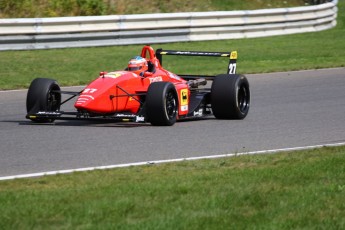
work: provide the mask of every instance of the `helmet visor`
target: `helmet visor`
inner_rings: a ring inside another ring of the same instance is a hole
[[[128,67],[128,70],[131,71],[136,71],[141,69],[143,67],[141,66],[138,66],[134,67]]]

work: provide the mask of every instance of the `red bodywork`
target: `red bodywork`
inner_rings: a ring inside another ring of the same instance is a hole
[[[174,83],[178,96],[179,104],[178,115],[180,116],[188,114],[188,106],[190,93],[187,81],[163,68],[158,60],[152,47],[148,46],[144,46],[141,53],[141,57],[145,58],[153,67],[155,71],[144,73],[143,77],[133,72],[127,71],[101,72],[99,77],[88,85],[79,96],[74,106],[80,111],[86,111],[99,114],[106,114],[128,112],[134,114],[136,114],[140,108],[140,95],[146,93],[150,84],[154,82],[163,81]]]
[[[144,46],[139,57],[132,58],[125,70],[109,72],[101,72],[98,78],[92,82],[80,92],[72,92],[61,90],[56,80],[45,78],[37,78],[32,81],[28,90],[26,106],[27,110],[26,118],[36,122],[52,122],[57,119],[64,120],[94,120],[125,121],[141,123],[148,122],[156,126],[172,126],[177,120],[205,118],[212,115],[220,119],[244,119],[249,111],[250,99],[249,83],[245,76],[236,74],[236,68],[237,52],[213,52],[169,50],[157,49],[156,53],[150,46]],[[211,75],[177,75],[166,70],[162,66],[162,55],[196,56],[213,57],[229,57],[229,64],[225,74]],[[74,106],[78,111],[66,111],[60,110],[61,106],[77,96]],[[61,95],[72,95],[63,100]],[[207,87],[208,81],[212,82],[211,87]],[[139,63],[143,66],[132,66]],[[141,62],[135,63],[136,59]]]

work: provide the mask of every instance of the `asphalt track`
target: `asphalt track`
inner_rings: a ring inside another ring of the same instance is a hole
[[[25,110],[26,90],[0,92],[0,177],[23,174],[109,165],[214,155],[296,147],[328,144],[345,142],[345,68],[329,69],[266,74],[247,75],[251,89],[252,100],[249,114],[245,120],[219,120],[212,118],[205,120],[179,122],[171,127],[153,127],[148,124],[118,123],[93,123],[82,121],[57,121],[53,124],[35,124],[25,119]]]

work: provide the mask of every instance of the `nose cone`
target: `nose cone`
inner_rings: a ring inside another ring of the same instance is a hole
[[[95,113],[113,113],[118,106],[113,98],[117,95],[117,85],[121,85],[126,84],[127,81],[135,76],[134,74],[129,72],[123,71],[116,71],[118,72],[102,73],[100,77],[95,80],[86,87],[80,95],[75,103],[75,108],[79,110],[83,110]]]
[[[84,110],[96,113],[108,113],[113,111],[113,109],[112,102],[110,98],[110,94],[109,90],[93,88],[86,88],[78,98],[74,106],[79,110]]]

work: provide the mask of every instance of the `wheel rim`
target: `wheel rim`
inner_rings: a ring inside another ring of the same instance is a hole
[[[169,119],[170,120],[174,118],[175,118],[177,111],[176,100],[174,95],[172,91],[171,91],[167,94],[166,99],[166,110],[167,116]]]
[[[51,89],[48,94],[47,101],[47,105],[48,111],[58,111],[60,107],[60,105],[61,97],[59,93],[54,92],[53,93],[54,89]]]
[[[249,93],[247,87],[243,84],[242,84],[239,89],[238,92],[238,101],[237,99],[238,106],[241,112],[244,113],[248,109],[249,105]]]

